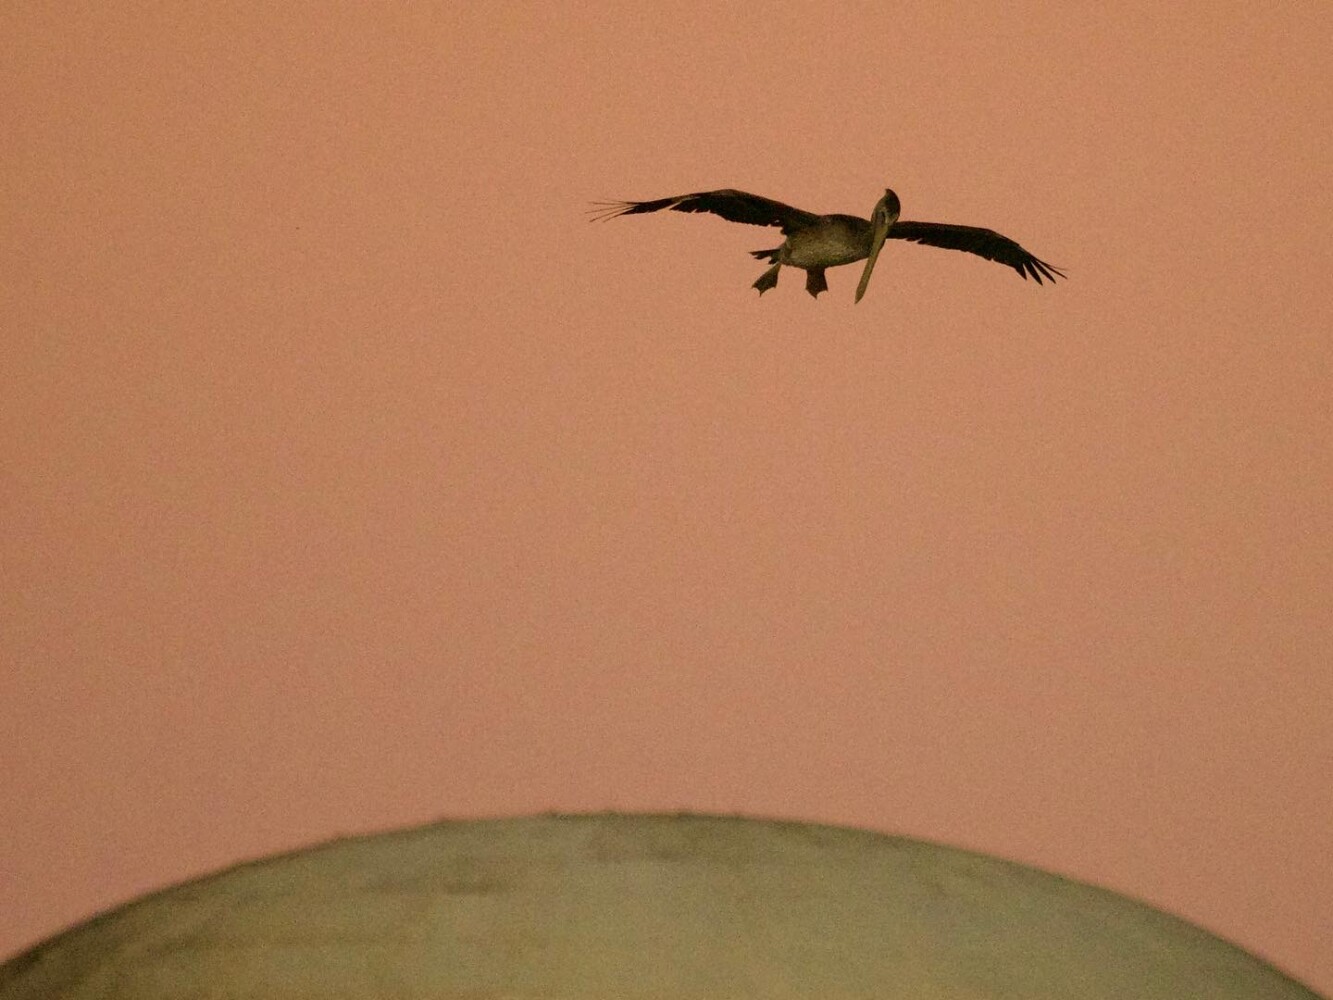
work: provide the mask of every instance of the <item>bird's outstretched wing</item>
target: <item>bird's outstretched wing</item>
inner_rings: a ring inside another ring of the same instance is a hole
[[[1013,268],[1024,278],[1032,277],[1041,285],[1043,277],[1053,282],[1056,277],[1065,278],[1063,271],[1037,258],[1014,241],[992,230],[978,227],[911,221],[899,221],[894,224],[887,234],[889,238],[906,240],[932,246],[969,252]]]
[[[726,189],[716,191],[696,193],[643,202],[624,201],[595,203],[592,213],[595,220],[604,220],[624,215],[654,212],[666,209],[694,213],[704,212],[715,214],[728,221],[763,226],[780,226],[784,235],[797,228],[810,225],[819,218],[816,214],[804,211],[773,200],[738,190]]]

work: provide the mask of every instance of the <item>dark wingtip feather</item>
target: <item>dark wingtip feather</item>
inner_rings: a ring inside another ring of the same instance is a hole
[[[595,201],[590,203],[591,207],[586,212],[590,217],[588,221],[605,221],[633,211],[637,203],[618,201]]]
[[[1065,271],[1030,255],[1015,268],[1023,278],[1032,277],[1039,285],[1043,284],[1043,277],[1048,281],[1054,283],[1057,278],[1067,278]]]

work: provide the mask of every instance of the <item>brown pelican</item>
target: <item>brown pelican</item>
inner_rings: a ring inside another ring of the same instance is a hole
[[[787,238],[779,248],[751,252],[754,257],[773,264],[753,285],[761,293],[776,286],[780,267],[786,265],[807,270],[806,289],[813,297],[828,289],[824,269],[866,259],[854,301],[862,299],[879,253],[886,238],[901,239],[933,246],[966,251],[1013,268],[1025,279],[1030,276],[1039,283],[1065,276],[1061,270],[1040,260],[1012,240],[987,228],[925,222],[899,221],[901,203],[894,191],[887,189],[875,207],[870,220],[843,214],[819,215],[743,191],[727,189],[639,202],[595,202],[594,217],[600,220],[667,209],[683,212],[710,212],[730,221],[763,226],[778,226]]]

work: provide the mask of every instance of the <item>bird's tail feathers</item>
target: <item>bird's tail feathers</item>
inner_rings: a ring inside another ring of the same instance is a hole
[[[768,250],[750,251],[751,255],[757,259],[766,261],[770,263],[777,263],[779,254],[781,247]]]

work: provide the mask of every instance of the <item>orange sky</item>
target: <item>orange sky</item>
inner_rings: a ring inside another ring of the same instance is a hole
[[[336,12],[324,5],[223,4],[204,16],[168,6],[19,4],[0,11],[3,502],[0,709],[0,956],[137,893],[259,853],[439,817],[608,808],[736,811],[854,824],[969,846],[1104,884],[1184,915],[1333,993],[1333,590],[1332,217],[1329,5],[1216,2],[1178,9],[1146,4],[1042,4],[674,5],[636,16],[615,5],[452,5]],[[890,241],[863,302],[851,304],[860,266],[835,269],[817,302],[792,270],[761,300],[750,287],[776,232],[674,213],[587,224],[586,202],[738,186],[814,210],[867,214],[886,185],[900,193],[904,218],[994,226],[1070,275],[1043,288],[976,257]]]

